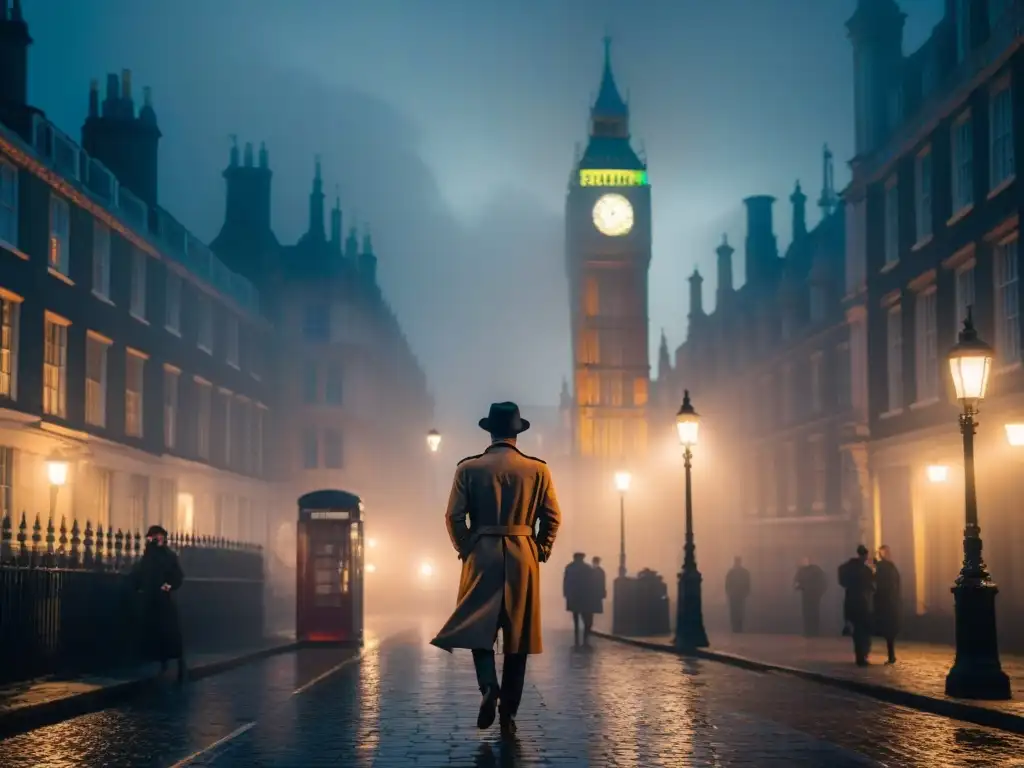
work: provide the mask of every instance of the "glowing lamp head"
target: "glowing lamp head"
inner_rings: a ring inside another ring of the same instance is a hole
[[[972,308],[968,307],[967,316],[964,321],[957,345],[950,351],[948,358],[957,399],[967,405],[971,405],[984,398],[986,393],[993,360],[993,349],[979,338],[973,325]]]
[[[67,480],[69,466],[67,462],[59,459],[53,459],[46,462],[48,479],[50,484],[57,487],[65,485]]]
[[[631,484],[631,474],[625,471],[615,472],[614,482],[615,480],[615,486],[618,491],[623,494],[629,491]]]
[[[688,390],[684,394],[684,400],[676,416],[676,427],[680,443],[685,449],[695,447],[698,441],[699,423],[700,419],[699,415],[694,409],[691,403]]]
[[[419,575],[423,578],[429,578],[434,574],[434,569],[431,563],[427,562],[423,562],[420,566],[419,571]]]
[[[1009,423],[1005,425],[1007,441],[1011,447],[1019,447],[1024,446],[1024,423]]]
[[[375,573],[377,569],[375,565],[371,563],[367,563],[365,567],[366,572],[369,573]]]
[[[947,482],[949,475],[949,467],[945,465],[929,465],[926,469],[927,480],[932,483],[943,483]]]
[[[432,453],[436,453],[439,449],[442,437],[440,433],[435,429],[431,429],[427,434],[426,438],[428,447]]]
[[[373,538],[369,538],[367,541],[367,546],[372,549],[377,547],[378,542],[377,541],[377,540]]]

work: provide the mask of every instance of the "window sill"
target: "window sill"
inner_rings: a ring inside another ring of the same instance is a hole
[[[878,418],[881,420],[885,420],[890,419],[899,415],[903,413],[903,408],[896,408],[879,414]]]
[[[14,245],[5,240],[0,239],[0,247],[6,250],[15,256],[25,261],[29,261],[31,259],[27,254],[20,250]]]
[[[180,329],[176,329],[170,326],[165,325],[165,330],[169,333],[181,339],[181,334]]]
[[[226,364],[230,367],[236,370],[241,370],[238,362],[228,361],[226,361]]]
[[[258,381],[262,381],[262,377],[258,374],[254,372],[250,372],[250,376],[255,380]]]
[[[197,348],[202,351],[210,355],[214,354],[213,353],[212,349],[207,347],[202,344],[197,344]]]
[[[1011,186],[1015,180],[1015,173],[1001,182],[990,190],[987,195],[987,200],[991,200]]]
[[[94,297],[98,300],[111,306],[115,306],[114,303],[108,296],[98,292],[94,288],[92,292]]]
[[[73,280],[69,277],[52,266],[47,268],[50,275],[64,282],[70,286],[74,286],[75,284]]]
[[[129,314],[132,318],[141,323],[145,325],[150,325],[149,321],[143,317],[135,313],[130,311]]]
[[[951,216],[946,223],[946,227],[951,227],[969,215],[974,210],[974,204],[970,203],[962,208]]]
[[[879,270],[880,274],[885,274],[891,271],[897,267],[899,263],[899,259],[897,259],[887,263]]]
[[[911,248],[911,252],[916,252],[922,249],[933,241],[934,238],[932,234],[930,234],[918,240]]]
[[[911,411],[916,411],[931,406],[940,402],[940,399],[937,395],[923,400],[919,400],[911,404],[909,407]]]

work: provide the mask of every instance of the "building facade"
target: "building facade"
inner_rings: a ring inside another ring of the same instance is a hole
[[[424,377],[376,283],[369,237],[358,256],[362,292],[357,299],[323,287],[318,305],[309,298],[310,284],[334,280],[333,273],[315,277],[323,263],[305,259],[304,244],[282,249],[269,229],[270,175],[265,148],[254,163],[250,146],[242,162],[234,149],[229,166],[226,229],[210,249],[158,204],[158,122],[148,88],[137,110],[129,71],[108,77],[104,94],[93,84],[79,145],[27,102],[26,76],[30,37],[18,3],[3,3],[0,21],[0,481],[0,515],[66,519],[133,531],[158,522],[167,528],[273,545],[277,523],[294,523],[294,498],[313,487],[343,486],[375,498],[388,465],[372,474],[377,485],[364,492],[361,471],[375,458],[403,461],[403,443],[395,437],[402,423],[429,424],[432,405]],[[65,486],[53,493],[46,464],[60,461],[69,467]],[[297,395],[312,380],[304,359],[317,360],[315,403]],[[231,249],[232,240],[252,244],[249,270],[241,269],[241,253]],[[349,390],[354,423],[327,413],[328,406],[350,405]],[[287,272],[301,254],[303,275]],[[304,429],[318,427],[315,451]],[[359,343],[349,343],[344,334],[362,334]],[[390,409],[381,406],[389,398],[400,404]]]
[[[661,419],[669,421],[687,389],[702,419],[702,439],[695,458],[703,473],[703,500],[699,508],[701,565],[714,600],[721,592],[725,571],[738,555],[751,572],[756,599],[752,604],[750,620],[760,629],[783,628],[791,623],[799,607],[793,599],[792,579],[800,559],[806,556],[829,571],[854,547],[861,510],[858,480],[843,445],[852,406],[848,387],[849,337],[841,299],[844,283],[844,220],[832,184],[831,154],[825,151],[820,223],[808,230],[805,195],[798,184],[791,198],[793,240],[783,257],[779,256],[772,219],[774,198],[763,196],[746,198],[747,232],[744,257],[747,279],[739,289],[733,285],[733,249],[725,239],[717,250],[717,287],[714,311],[704,309],[703,278],[696,270],[690,278],[690,312],[687,339],[676,351],[674,361],[663,336],[654,393]]]
[[[1016,553],[1024,544],[1024,527],[1012,498],[1019,493],[1019,459],[1007,444],[1003,425],[1022,420],[1024,403],[1021,345],[1019,221],[1024,195],[1015,180],[1016,159],[1024,150],[1024,91],[1019,85],[1024,74],[1024,4],[1011,0],[960,0],[952,3],[929,39],[914,53],[902,55],[903,13],[893,0],[862,0],[848,26],[854,53],[857,153],[852,163],[853,179],[846,195],[849,236],[846,305],[864,335],[853,358],[852,382],[867,405],[873,544],[889,543],[904,575],[905,602],[922,621],[951,614],[950,584],[960,569],[963,520],[962,449],[946,356],[970,307],[979,334],[996,348],[995,366],[978,433],[978,487],[986,558],[1002,588],[1001,605],[1024,606],[1024,570]]]

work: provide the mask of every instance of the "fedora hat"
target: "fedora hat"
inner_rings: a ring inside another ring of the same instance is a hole
[[[487,417],[480,419],[479,424],[480,428],[494,435],[505,437],[512,437],[529,429],[531,425],[529,421],[521,417],[518,405],[512,402],[492,403]]]

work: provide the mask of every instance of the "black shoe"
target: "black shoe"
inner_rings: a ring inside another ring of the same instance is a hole
[[[869,661],[866,659],[860,659],[856,661],[856,665],[859,667],[865,667],[869,666]]]
[[[891,657],[884,663],[887,665],[894,665],[897,661],[895,657]]]
[[[499,697],[499,690],[498,686],[490,685],[483,694],[478,715],[477,724],[478,729],[487,729],[493,724],[496,717],[496,710]]]

